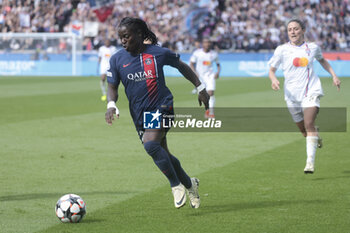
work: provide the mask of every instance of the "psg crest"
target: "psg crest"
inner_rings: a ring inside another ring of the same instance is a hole
[[[150,65],[152,64],[152,60],[150,58],[146,58],[148,59],[145,59],[145,64]]]

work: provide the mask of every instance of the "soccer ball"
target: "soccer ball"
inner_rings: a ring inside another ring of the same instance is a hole
[[[56,204],[55,209],[56,216],[60,219],[60,221],[65,223],[70,222],[75,223],[80,222],[86,213],[86,205],[82,198],[80,196],[73,194],[66,194],[59,199]]]

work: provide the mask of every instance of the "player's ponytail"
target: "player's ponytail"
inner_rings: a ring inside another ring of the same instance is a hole
[[[129,27],[133,30],[135,31],[139,31],[142,35],[144,40],[150,41],[152,43],[150,44],[156,45],[158,42],[158,40],[156,36],[149,28],[145,21],[141,20],[143,19],[128,17],[126,17],[122,19],[119,25],[119,27],[124,26]]]

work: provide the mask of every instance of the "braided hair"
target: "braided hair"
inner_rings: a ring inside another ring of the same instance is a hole
[[[122,19],[118,27],[126,26],[127,27],[134,31],[139,32],[142,34],[143,40],[147,40],[151,42],[151,44],[156,45],[158,44],[158,40],[156,36],[149,28],[145,21],[141,20],[143,19],[128,17],[126,17]]]

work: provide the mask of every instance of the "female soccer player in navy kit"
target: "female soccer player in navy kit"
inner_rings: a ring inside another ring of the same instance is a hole
[[[142,19],[126,17],[120,23],[118,27],[118,34],[124,48],[110,58],[110,67],[107,74],[108,86],[107,100],[108,100],[107,110],[105,117],[107,123],[111,125],[114,118],[114,113],[119,118],[119,111],[115,104],[118,98],[118,87],[121,80],[125,88],[126,95],[129,101],[129,109],[135,125],[146,151],[153,159],[155,163],[168,179],[173,192],[175,208],[179,208],[185,205],[186,201],[186,189],[190,200],[190,204],[192,208],[197,208],[201,205],[198,190],[199,180],[196,178],[190,178],[183,169],[178,159],[170,153],[167,144],[166,136],[167,130],[163,128],[155,129],[144,129],[144,113],[153,112],[153,117],[156,118],[161,114],[173,114],[173,97],[169,89],[166,87],[163,70],[163,65],[169,65],[178,69],[183,75],[187,79],[194,84],[198,91],[198,99],[200,106],[203,102],[207,110],[209,103],[209,96],[203,84],[201,84],[197,76],[188,65],[180,60],[179,55],[173,52],[168,49],[157,46],[157,39],[154,33],[150,30],[145,22]],[[145,44],[144,41],[150,41],[152,44]]]

